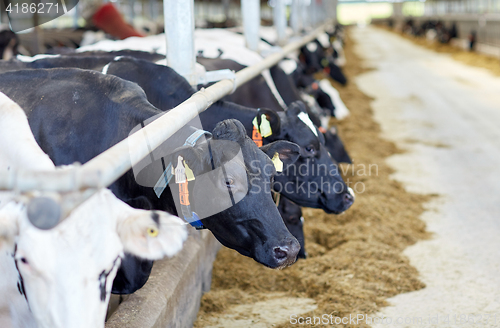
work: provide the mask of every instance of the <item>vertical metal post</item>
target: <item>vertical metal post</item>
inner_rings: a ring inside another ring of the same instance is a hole
[[[331,13],[332,17],[330,17],[334,20],[334,24],[337,24],[338,22],[337,14],[338,0],[332,0],[332,9]]]
[[[133,25],[133,24],[135,17],[135,1],[133,0],[129,0],[128,3],[130,11],[129,14],[129,24]]]
[[[151,16],[152,21],[156,22],[157,16],[158,18],[157,8],[157,4],[156,0],[149,0],[150,14],[150,18]]]
[[[301,19],[301,20],[302,29],[306,30],[305,29],[310,26],[310,16],[309,5],[311,0],[300,0],[300,12],[302,16]]]
[[[230,0],[222,0],[223,9],[226,22],[229,20],[230,16],[229,10],[230,8]]]
[[[292,28],[295,35],[299,34],[301,29],[301,12],[300,14],[301,8],[301,0],[292,0],[291,14],[291,18],[290,19]]]
[[[167,45],[167,59],[168,65],[174,69],[179,74],[185,77],[191,85],[197,85],[197,78],[195,74],[195,60],[194,37],[194,0],[163,0],[165,32]]]
[[[277,40],[279,45],[284,45],[286,42],[286,29],[287,25],[286,14],[286,6],[284,2],[284,0],[276,0],[275,5],[273,12],[274,19],[274,23],[277,33],[278,40]]]
[[[78,20],[80,16],[80,14],[79,3],[77,3],[74,8],[73,17],[73,28],[78,28]]]
[[[241,0],[241,9],[243,18],[243,22],[244,32],[246,43],[247,48],[254,51],[258,51],[258,46],[260,38],[259,34],[260,20],[260,0]]]

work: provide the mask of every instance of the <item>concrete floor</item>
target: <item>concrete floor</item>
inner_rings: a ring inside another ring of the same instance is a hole
[[[353,29],[353,37],[358,44],[357,51],[373,70],[360,76],[356,81],[361,90],[375,98],[373,105],[376,119],[382,126],[384,136],[408,152],[390,157],[388,162],[396,171],[392,177],[402,182],[409,191],[427,194],[439,194],[427,206],[427,210],[422,217],[433,236],[430,240],[419,242],[405,251],[411,262],[419,271],[427,287],[422,290],[397,296],[388,300],[392,306],[382,309],[378,316],[384,316],[398,327],[500,327],[500,78],[493,76],[485,70],[464,65],[443,54],[438,54],[415,45],[393,33],[372,27]],[[374,327],[388,327],[384,323]]]

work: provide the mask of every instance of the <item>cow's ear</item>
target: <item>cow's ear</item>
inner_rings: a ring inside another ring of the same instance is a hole
[[[228,140],[237,142],[242,143],[246,139],[247,133],[245,128],[241,122],[235,119],[228,119],[218,123],[212,132],[213,138],[215,140]]]
[[[280,140],[282,141],[277,141],[266,145],[259,148],[263,151],[271,158],[273,158],[277,152],[280,159],[285,165],[289,165],[295,163],[300,155],[300,147],[296,144],[291,142]]]
[[[209,153],[206,148],[201,147],[203,146],[196,145],[195,147],[187,146],[183,146],[178,148],[174,151],[170,157],[171,162],[174,170],[178,165],[179,156],[181,156],[183,160],[189,167],[195,175],[203,173],[208,169],[210,162]]]
[[[295,101],[287,108],[286,113],[287,117],[294,117],[298,116],[301,112],[307,113],[307,109],[305,105],[302,101]]]
[[[260,115],[265,115],[265,116],[267,120],[270,124],[272,135],[277,136],[281,135],[281,120],[277,112],[274,111],[270,109],[264,108],[259,108],[258,111],[256,118],[258,124],[262,124],[262,116]]]
[[[186,224],[179,218],[167,213],[159,211],[149,211],[132,209],[130,214],[119,219],[117,227],[117,231],[125,251],[138,257],[153,260],[161,259],[165,256],[171,257],[181,250],[184,242],[187,238],[187,233]]]

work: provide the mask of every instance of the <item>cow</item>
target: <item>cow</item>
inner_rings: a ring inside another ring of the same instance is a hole
[[[19,38],[15,33],[10,30],[4,30],[0,32],[0,58],[4,60],[8,60],[16,56],[19,52],[18,47],[19,49]]]
[[[84,163],[127,137],[130,131],[164,113],[149,103],[143,90],[136,84],[113,76],[85,70],[64,68],[60,69],[42,69],[7,72],[0,75],[0,90],[19,104],[27,114],[31,129],[39,145],[57,165],[66,165],[76,161]],[[227,193],[229,189],[235,198],[242,197],[237,203],[201,220],[202,225],[210,230],[222,244],[271,268],[282,268],[294,262],[300,247],[295,238],[287,231],[270,195],[269,183],[275,172],[270,158],[279,157],[285,170],[298,159],[300,149],[296,145],[285,141],[279,141],[266,145],[261,152],[250,138],[241,123],[233,120],[226,120],[215,125],[212,133],[214,142],[208,141],[188,147],[181,147],[176,156],[182,156],[193,172],[194,176],[199,176],[212,170],[212,163],[217,170],[228,160],[227,152],[233,149],[239,149],[242,156],[238,165],[225,166],[225,178],[213,185],[222,193]],[[180,194],[175,183],[171,189],[161,193],[149,185],[144,186],[137,183],[135,173],[131,170],[109,187],[120,200],[135,202],[137,198],[146,199],[153,210],[164,210],[173,214],[179,214],[175,202]],[[132,259],[125,264],[115,280],[113,293],[130,293],[141,287],[146,281],[153,263],[138,262]],[[194,201],[208,197],[208,193],[200,195],[194,193]],[[249,185],[245,194],[243,186]],[[217,190],[212,190],[212,194],[217,194]],[[234,146],[228,147],[229,141]]]
[[[223,98],[225,100],[237,103],[244,106],[257,108],[262,107],[270,108],[277,112],[282,112],[281,107],[271,91],[266,85],[264,78],[261,76],[257,76],[246,84],[244,88],[237,89],[234,93]],[[312,111],[313,105],[305,108],[308,115],[314,124],[318,127],[322,127],[321,131],[324,135],[325,139],[325,146],[336,161],[341,162],[352,163],[336,130],[328,129],[328,124],[323,122],[321,114]],[[324,79],[318,82],[314,80],[310,81],[311,85],[315,85],[309,92],[317,92],[317,98],[322,100],[325,107],[329,106],[338,118],[342,119],[349,115],[349,111],[342,101],[337,90],[333,88],[328,80]],[[283,97],[284,102],[288,106],[301,99],[301,97],[292,80],[279,66],[275,66],[269,69],[277,89]],[[232,60],[224,59],[214,59],[199,57],[196,60],[209,70],[214,70],[226,68],[238,71],[246,67]],[[305,147],[298,139],[293,142]],[[335,100],[337,107],[333,106],[331,99]],[[327,94],[322,90],[327,90]]]
[[[289,169],[277,175],[275,181],[275,191],[279,191],[299,205],[317,208],[321,208],[330,213],[339,213],[344,211],[352,205],[353,197],[338,173],[338,169],[325,148],[323,135],[318,133],[317,129],[304,123],[299,117],[307,118],[306,110],[303,104],[295,103],[286,111],[277,113],[263,108],[259,110],[247,108],[225,101],[219,101],[214,104],[206,111],[200,114],[202,128],[211,131],[219,121],[230,118],[240,120],[244,125],[248,135],[252,136],[254,119],[264,114],[271,124],[273,135],[263,139],[263,143],[285,140],[297,143],[301,148],[301,155],[296,163]],[[109,75],[114,75],[136,83],[145,91],[148,101],[154,106],[163,110],[171,109],[187,99],[196,91],[180,76],[171,68],[138,59],[119,57],[107,63],[108,57],[94,57],[70,58],[62,56],[57,58],[47,58],[25,63],[26,68],[44,68],[64,66],[69,67],[80,66],[86,69],[94,64],[96,70],[100,70]],[[313,190],[292,187],[300,184],[309,186],[314,185],[320,187]],[[8,70],[8,64],[0,64],[0,71]],[[316,169],[320,166],[326,168],[320,172]],[[302,172],[298,172],[300,167],[303,167]],[[333,190],[334,184],[339,189]]]
[[[302,210],[300,206],[285,198],[278,198],[278,209],[284,221],[287,228],[293,236],[297,239],[300,244],[301,248],[298,254],[298,258],[307,258],[307,253],[305,250],[305,242],[304,233],[303,229],[304,219],[302,215]]]
[[[0,306],[9,306],[14,327],[62,328],[71,327],[103,327],[112,284],[125,252],[150,260],[173,256],[178,253],[187,237],[186,225],[182,220],[166,212],[135,209],[120,200],[107,189],[101,189],[74,209],[64,221],[51,230],[39,230],[28,221],[28,212],[45,197],[35,192],[21,196],[1,194],[0,200],[0,259],[1,293]],[[39,147],[31,131],[24,111],[4,94],[0,93],[0,172],[5,173],[16,170],[47,171],[60,170]]]

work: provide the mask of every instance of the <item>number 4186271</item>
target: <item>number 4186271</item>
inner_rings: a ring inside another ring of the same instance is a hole
[[[11,13],[26,13],[24,14],[30,13],[35,14],[33,13],[41,14],[48,13],[46,14],[53,13],[59,13],[59,3],[37,3],[39,4],[33,3],[30,4],[26,3],[22,3],[20,6],[18,2],[13,6],[10,2],[6,9],[6,12]]]

